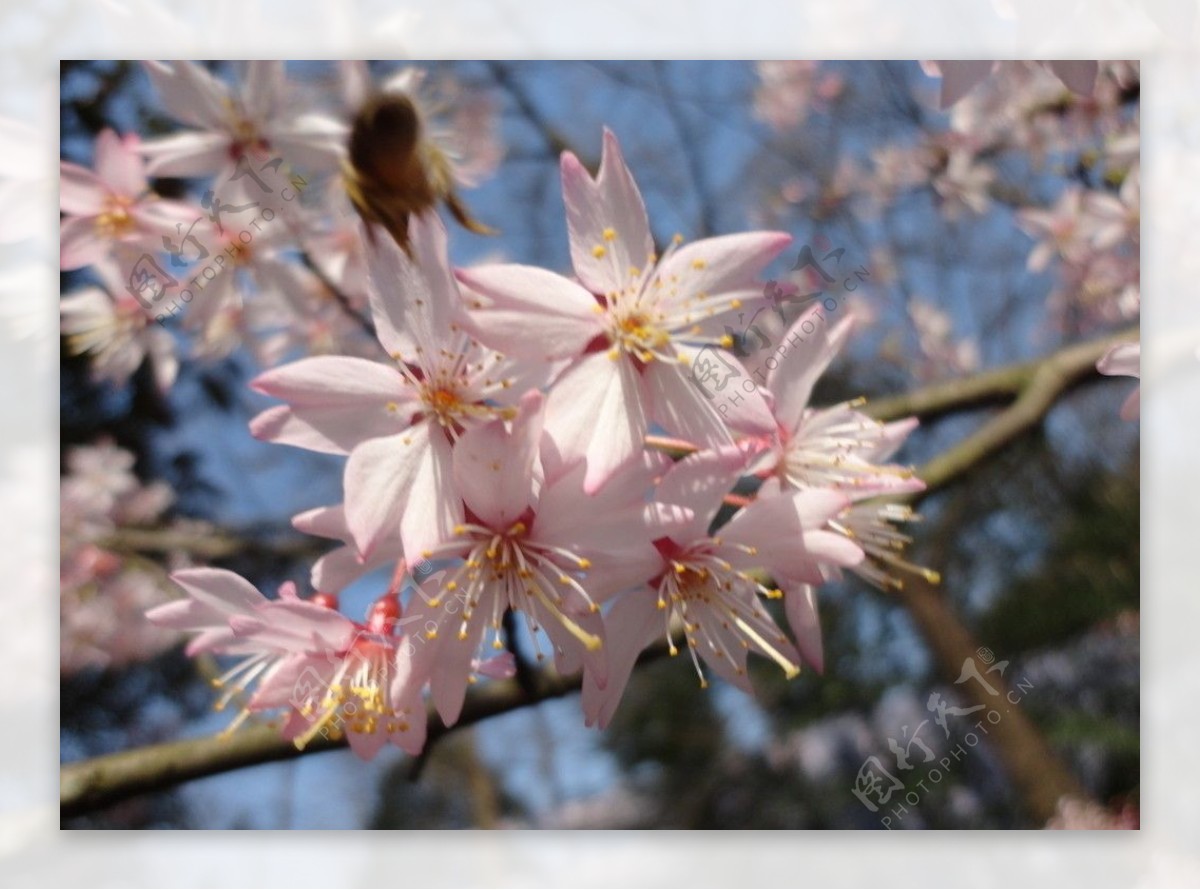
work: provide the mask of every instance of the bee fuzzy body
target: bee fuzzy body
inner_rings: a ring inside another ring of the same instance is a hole
[[[410,215],[424,213],[441,201],[461,225],[473,232],[491,234],[493,230],[475,220],[454,191],[451,163],[443,151],[423,137],[420,115],[412,99],[405,95],[384,93],[369,99],[360,110],[353,123],[343,173],[348,196],[367,224],[368,236],[374,238],[373,225],[383,226],[405,251],[409,252],[408,222]]]

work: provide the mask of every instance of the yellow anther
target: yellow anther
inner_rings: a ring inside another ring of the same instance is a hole
[[[706,268],[706,261],[702,259],[695,259],[692,263],[692,267],[697,270],[700,270]]]
[[[610,242],[616,240],[616,232],[614,228],[610,227],[607,227],[603,230],[602,235],[605,240]]]
[[[603,257],[607,254],[606,248],[602,245],[597,244],[593,247],[592,252],[593,256],[598,259]]]

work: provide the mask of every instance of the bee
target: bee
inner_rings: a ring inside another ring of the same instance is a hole
[[[343,172],[348,196],[367,224],[368,237],[374,239],[373,224],[382,225],[406,253],[410,253],[408,222],[410,215],[423,213],[441,201],[460,224],[469,230],[481,234],[494,234],[494,230],[474,219],[455,191],[451,160],[442,149],[424,136],[421,116],[413,99],[401,93],[381,93],[367,100],[357,114],[352,126]]]

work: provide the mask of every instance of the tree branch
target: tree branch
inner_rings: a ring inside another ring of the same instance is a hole
[[[904,394],[867,402],[864,412],[881,421],[889,421],[915,415],[927,420],[950,413],[978,407],[1009,402],[1026,391],[1037,376],[1042,375],[1044,382],[1051,376],[1065,375],[1072,386],[1091,375],[1097,362],[1109,348],[1123,341],[1136,340],[1139,328],[1131,327],[1120,332],[1080,344],[1069,346],[1045,358],[1010,365],[959,379],[944,381]]]
[[[1039,424],[1058,399],[1087,380],[1101,378],[1095,364],[1113,346],[1137,338],[1137,329],[1133,328],[1116,335],[1065,348],[1047,358],[919,391],[912,396],[881,402],[866,408],[879,420],[915,414],[927,419],[948,411],[1016,395],[1015,401],[961,443],[932,459],[919,470],[918,475],[926,484],[926,489],[909,498],[912,502],[925,498]]]

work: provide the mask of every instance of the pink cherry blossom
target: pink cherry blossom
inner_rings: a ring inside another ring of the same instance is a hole
[[[766,61],[757,63],[756,68],[760,83],[754,97],[755,115],[777,131],[786,131],[802,125],[812,109],[822,107],[838,97],[844,86],[841,76],[822,67],[823,63],[810,60],[790,60],[786,61]]]
[[[494,417],[513,416],[512,402],[528,387],[546,378],[527,377],[522,367],[481,346],[460,324],[460,296],[448,266],[445,229],[435,216],[414,219],[411,228],[414,260],[387,238],[368,248],[371,308],[378,339],[392,360],[386,363],[351,357],[311,357],[264,373],[251,384],[259,391],[288,403],[265,411],[251,422],[251,432],[258,438],[328,453],[349,455],[345,473],[346,522],[360,553],[369,559],[384,540],[398,532],[406,554],[419,554],[445,540],[462,520],[462,505],[452,476],[451,445],[465,429]]]
[[[656,254],[642,197],[625,162],[615,136],[606,130],[600,171],[594,179],[574,154],[564,153],[561,166],[572,262],[578,281],[525,265],[497,265],[460,270],[457,277],[475,294],[470,317],[479,340],[505,353],[545,362],[565,359],[573,362],[550,393],[545,428],[565,455],[587,458],[586,489],[592,492],[640,451],[647,424],[656,423],[701,445],[731,444],[732,437],[720,412],[688,370],[702,348],[729,347],[732,341],[715,327],[719,316],[761,296],[755,277],[791,240],[780,232],[756,232],[705,239],[683,247],[677,237],[661,258]],[[734,410],[743,425],[766,429],[770,418],[761,399],[752,393]]]
[[[97,135],[95,146],[95,172],[64,160],[60,165],[60,204],[64,214],[60,237],[60,264],[63,269],[75,269],[96,263],[108,254],[114,242],[130,244],[152,250],[161,249],[160,236],[172,234],[177,223],[186,224],[197,217],[197,210],[180,202],[164,200],[150,192],[142,159],[138,152],[139,138],[135,135],[119,136],[109,128]]]
[[[923,358],[916,366],[916,374],[921,379],[936,379],[944,376],[967,373],[978,369],[981,362],[978,343],[972,338],[953,339],[954,323],[948,314],[935,304],[914,296],[908,301],[907,310],[916,334],[918,348]]]
[[[151,174],[161,176],[198,176],[230,169],[243,157],[279,154],[298,169],[314,173],[335,171],[341,159],[347,127],[330,116],[305,109],[286,81],[283,61],[252,61],[245,63],[243,81],[233,89],[197,63],[185,61],[166,63],[149,60],[144,67],[168,111],[196,129],[148,140],[140,146]]]
[[[798,319],[786,339],[793,344],[766,377],[778,430],[773,435],[756,440],[760,450],[750,469],[766,480],[759,493],[760,498],[791,491],[831,489],[849,499],[844,509],[828,520],[827,528],[860,546],[867,556],[849,569],[880,589],[896,588],[901,582],[893,574],[899,569],[935,580],[937,574],[903,560],[900,553],[911,540],[892,524],[920,519],[908,506],[874,501],[879,496],[921,492],[926,486],[913,469],[888,462],[918,424],[916,417],[882,424],[856,410],[860,402],[849,402],[818,410],[808,405],[813,386],[849,337],[854,321],[849,317],[832,326],[814,321],[816,309]],[[789,594],[784,605],[798,640],[805,641],[813,664],[820,664],[820,640],[814,589]],[[827,575],[840,578],[840,569],[831,567]],[[803,334],[815,326],[815,334]]]
[[[251,584],[232,572],[214,569],[188,569],[171,576],[186,592],[187,598],[152,609],[147,617],[158,625],[197,634],[187,651],[242,656],[239,662],[214,682],[223,691],[216,708],[238,700],[243,707],[228,732],[256,713],[283,710],[288,714],[282,733],[301,749],[317,736],[346,737],[353,751],[364,759],[371,759],[388,741],[415,755],[424,747],[426,721],[420,683],[410,669],[409,653],[397,629],[401,611],[398,599],[389,593],[375,602],[365,623],[353,622],[337,611],[335,598],[300,599],[291,583],[281,586],[279,600],[267,600]]]
[[[864,557],[860,547],[823,526],[848,505],[848,498],[829,489],[817,489],[758,498],[712,535],[707,532],[724,498],[744,470],[747,456],[736,446],[689,455],[667,472],[655,494],[660,501],[689,509],[692,519],[677,524],[655,542],[661,560],[647,587],[631,591],[618,599],[604,621],[610,646],[607,678],[585,670],[583,705],[588,724],[608,725],[641,649],[666,634],[672,655],[679,651],[672,638],[672,618],[682,625],[684,638],[702,686],[707,685],[701,662],[744,691],[752,692],[746,673],[746,658],[751,651],[774,660],[790,678],[798,673],[802,654],[820,657],[811,642],[812,626],[804,628],[801,652],[787,639],[759,600],[812,595],[805,585],[821,583],[832,568],[854,565]],[[762,569],[779,583],[779,588],[768,588],[749,572]]]
[[[119,269],[132,264],[117,258],[103,260],[94,266],[105,287],[88,286],[65,296],[60,302],[61,330],[66,336],[67,347],[76,354],[88,354],[91,360],[91,374],[96,379],[118,385],[125,383],[146,359],[151,361],[156,383],[164,392],[171,387],[178,369],[174,342],[169,332],[161,326],[126,288]]]
[[[942,199],[941,211],[950,219],[958,218],[964,208],[976,214],[983,214],[990,205],[989,189],[995,178],[995,172],[987,163],[976,156],[969,146],[956,146],[950,147],[944,167],[933,176],[932,183],[934,189]]]
[[[1040,272],[1045,270],[1057,256],[1070,260],[1079,260],[1089,252],[1085,229],[1082,225],[1084,192],[1080,187],[1068,187],[1052,208],[1044,210],[1040,208],[1027,208],[1019,211],[1018,218],[1023,228],[1032,236],[1040,239],[1029,256],[1027,266],[1031,271]]]
[[[71,447],[66,454],[66,470],[60,485],[60,667],[64,675],[87,668],[114,668],[151,657],[175,644],[178,634],[143,621],[144,611],[166,600],[162,575],[153,565],[106,549],[104,538],[127,524],[148,525],[159,522],[174,496],[164,482],[141,483],[133,472],[134,455],[106,440],[93,445]]]
[[[447,725],[457,720],[465,693],[471,661],[490,634],[492,648],[502,649],[502,618],[507,609],[522,613],[537,647],[537,631],[544,630],[551,643],[558,670],[569,673],[583,665],[602,685],[606,671],[600,603],[618,591],[646,581],[660,561],[650,540],[669,518],[687,518],[686,510],[661,512],[645,496],[668,460],[660,454],[625,468],[593,495],[584,493],[582,462],[564,465],[542,437],[545,398],[537,391],[526,394],[510,427],[500,418],[465,432],[454,450],[454,474],[466,506],[467,520],[454,529],[454,538],[422,556],[437,561],[454,557],[456,566],[420,586],[440,626],[429,635],[434,641],[426,650],[433,699]]]
[[[902,439],[915,424],[882,424],[855,410],[861,402],[844,403],[819,410],[808,405],[813,387],[850,335],[854,320],[849,316],[830,327],[824,320],[816,320],[820,309],[814,309],[797,319],[784,339],[793,344],[767,374],[766,385],[772,396],[772,412],[776,421],[775,431],[759,440],[765,448],[753,464],[753,471],[762,477],[778,476],[785,486],[793,489],[830,488],[854,497],[920,490],[924,486],[909,468],[874,463],[873,457],[897,435]],[[816,327],[815,334],[803,333]]]

